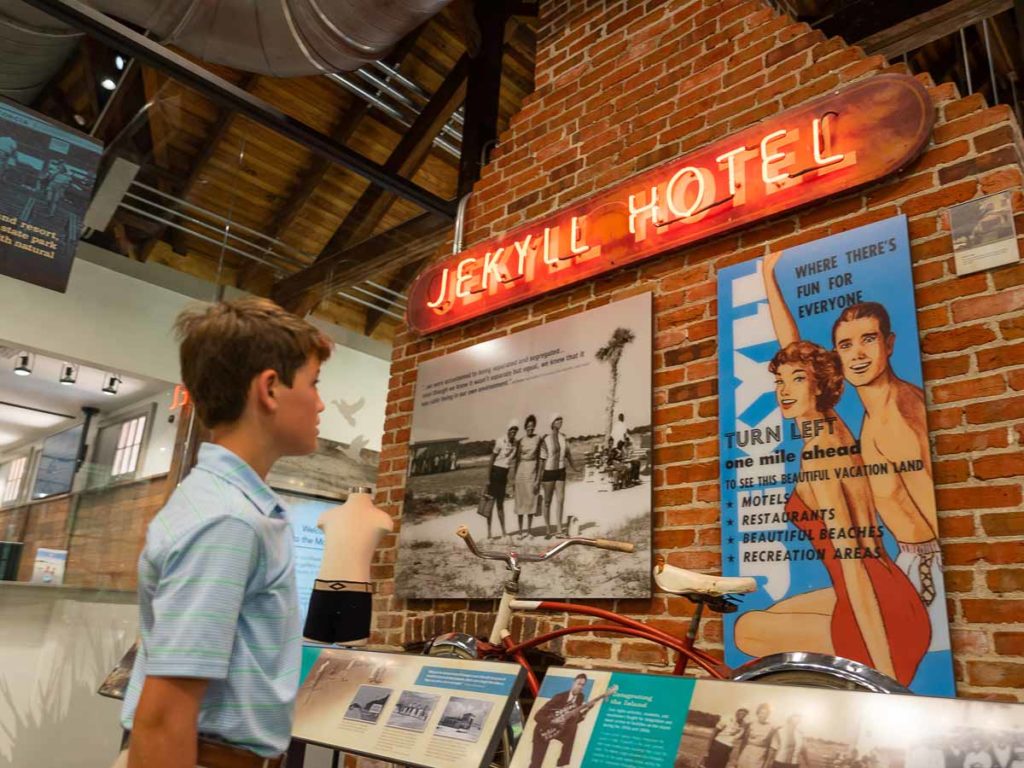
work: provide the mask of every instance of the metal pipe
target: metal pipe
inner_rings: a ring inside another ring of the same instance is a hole
[[[455,255],[461,252],[463,248],[464,230],[464,223],[466,211],[471,192],[467,192],[460,200],[457,208],[453,238],[453,247],[452,254]]]
[[[256,236],[299,256],[307,256],[300,251],[277,239],[197,205],[136,180],[133,184],[178,204],[192,209],[231,226]],[[292,262],[294,266],[301,267],[306,266],[307,262],[300,258],[292,258],[283,254],[275,254],[283,259]],[[258,249],[263,249],[263,247],[253,243]]]
[[[331,73],[326,76],[335,81],[354,94],[380,109],[387,114],[407,126],[404,116],[395,108],[361,86],[345,76],[335,73]]]
[[[134,199],[141,203],[163,211],[217,233],[219,235],[232,238],[240,243],[266,255],[276,257],[289,262],[289,266],[305,266],[300,264],[294,264],[279,254],[230,231],[231,224],[225,227],[220,227],[190,216],[186,214],[140,196],[129,191],[125,193],[125,197]]]
[[[352,285],[351,288],[365,295],[372,297],[375,301],[384,302],[384,306],[389,307],[397,306],[399,304],[396,300],[383,297],[364,288],[358,285]]]
[[[410,90],[411,92],[425,101],[429,101],[430,95],[424,88],[401,73],[397,68],[379,60],[374,60],[371,64]]]
[[[405,294],[378,283],[372,280],[366,280],[364,283],[372,286],[397,297],[403,300],[407,300]]]
[[[999,103],[999,99],[995,72],[989,37],[988,24],[988,18],[982,20],[982,26],[985,46],[988,62],[990,74],[990,80],[993,92],[993,104]]]
[[[350,301],[375,310],[400,320],[404,319],[404,316],[393,312],[387,309],[363,300],[357,297],[352,296],[342,291],[338,291],[336,294]]]
[[[333,73],[326,76],[387,114],[407,129],[413,123],[394,107],[343,75]],[[439,136],[433,139],[432,143],[457,158],[461,157],[460,150]]]
[[[137,58],[171,76],[225,108],[233,110],[297,143],[313,153],[363,176],[386,190],[412,202],[425,210],[451,219],[454,213],[453,203],[388,170],[377,163],[286,114],[278,108],[238,87],[198,65],[78,0],[25,0],[28,4],[45,12],[62,22],[83,30],[124,55]]]
[[[279,274],[285,271],[281,267],[268,262],[256,256],[199,233],[149,212],[138,208],[122,201],[120,207],[163,225],[183,232],[199,239],[230,251],[248,259],[256,261],[272,269]]]
[[[970,68],[966,43],[965,32],[964,28],[962,26],[959,31],[960,38],[965,68],[967,90],[969,95],[973,93]]]
[[[364,68],[356,69],[356,74],[383,91],[387,93],[417,114],[420,110],[409,97],[386,82]]]

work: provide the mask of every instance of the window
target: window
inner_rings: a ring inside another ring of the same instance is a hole
[[[0,504],[6,505],[17,502],[20,498],[28,462],[28,456],[23,456],[12,460],[0,466]]]
[[[116,478],[135,473],[144,437],[147,417],[142,415],[125,421],[121,424],[111,470],[111,477]]]

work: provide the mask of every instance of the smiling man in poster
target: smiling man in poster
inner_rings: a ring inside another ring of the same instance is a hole
[[[726,573],[759,576],[760,589],[727,625],[728,663],[739,663],[754,655],[800,650],[840,655],[873,666],[920,693],[952,694],[953,685],[931,471],[905,218],[898,217],[720,271],[719,285],[722,382],[735,382],[722,392],[723,535]]]

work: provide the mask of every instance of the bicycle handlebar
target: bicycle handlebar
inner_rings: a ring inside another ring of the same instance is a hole
[[[571,537],[563,539],[543,553],[537,554],[494,551],[480,551],[467,526],[460,526],[455,533],[463,539],[468,549],[476,556],[482,559],[499,560],[510,564],[514,561],[523,562],[540,562],[548,560],[569,546],[574,545],[590,546],[603,549],[630,553],[635,551],[634,543],[603,539],[594,539],[582,537]]]

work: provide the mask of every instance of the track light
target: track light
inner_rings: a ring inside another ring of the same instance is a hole
[[[17,355],[14,370],[15,375],[26,376],[31,375],[34,362],[34,354],[22,351]]]
[[[102,392],[109,395],[115,395],[118,393],[118,389],[122,381],[121,377],[116,374],[106,374],[104,380],[104,385],[102,388]]]
[[[106,78],[100,82],[100,86],[109,91],[115,90],[117,85],[113,79],[109,78]]]
[[[73,363],[63,362],[61,369],[61,374],[58,382],[63,385],[72,385],[76,383],[79,369],[78,365]]]
[[[120,55],[115,56],[115,65],[118,71],[122,71],[125,67],[125,59]]]

